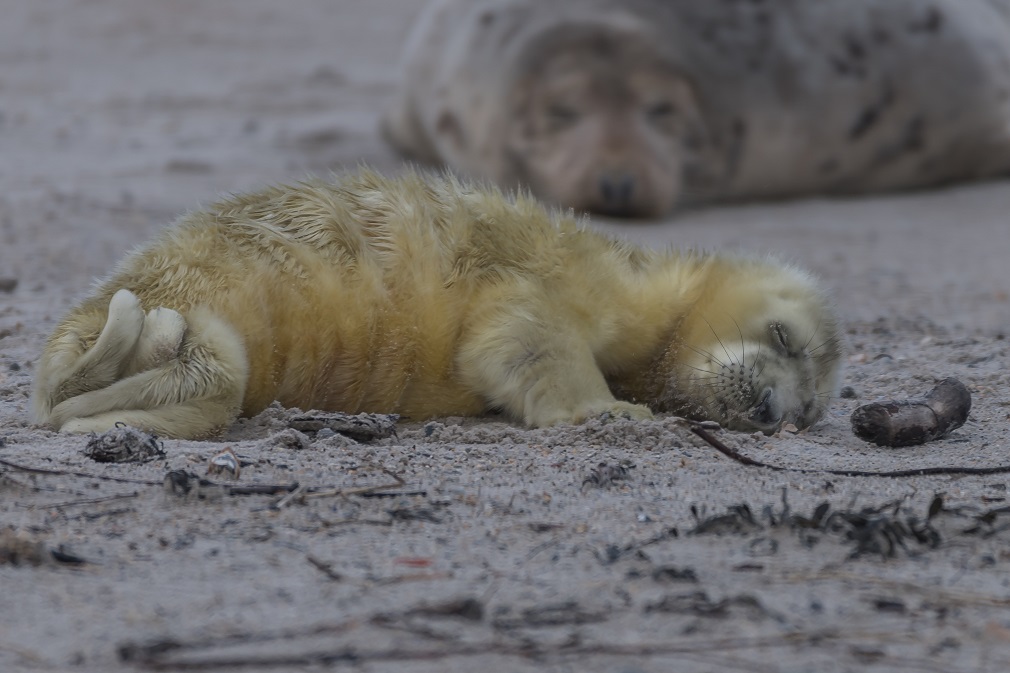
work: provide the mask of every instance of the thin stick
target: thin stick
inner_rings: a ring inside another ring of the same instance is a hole
[[[99,512],[85,512],[69,517],[68,520],[78,520],[83,519],[88,521],[92,521],[103,517],[112,516],[116,516],[127,513],[134,512],[135,508],[130,507],[129,507],[101,511]]]
[[[70,470],[62,470],[41,468],[22,465],[4,459],[0,459],[0,465],[28,473],[39,474],[65,476],[74,476],[83,478],[144,485],[159,486],[163,485],[163,480],[154,481],[87,473]]]
[[[458,657],[470,657],[490,654],[527,658],[539,658],[549,656],[580,656],[593,655],[617,657],[639,657],[792,646],[803,643],[848,640],[858,638],[869,638],[876,641],[899,634],[884,634],[878,631],[843,633],[831,631],[796,633],[746,638],[688,639],[683,641],[629,644],[621,643],[585,643],[572,646],[558,645],[543,645],[527,642],[514,644],[499,642],[467,643],[444,643],[434,648],[395,648],[376,650],[365,650],[355,647],[261,656],[237,654],[230,658],[220,658],[172,660],[170,653],[212,647],[213,643],[204,642],[195,647],[173,641],[142,646],[128,645],[120,648],[121,658],[155,670],[198,670],[240,668],[273,668],[290,666],[337,665],[341,663],[358,666],[366,662],[395,661],[435,661]]]
[[[80,494],[72,489],[40,485],[36,483],[26,483],[14,478],[9,472],[0,472],[0,486],[11,485],[21,489],[30,490],[36,493],[48,492],[57,493],[69,493]]]
[[[306,560],[313,566],[319,570],[330,579],[336,581],[342,581],[345,579],[343,575],[333,569],[331,564],[323,561],[310,554],[306,556]]]
[[[833,580],[848,581],[861,585],[874,584],[887,587],[898,592],[913,592],[926,595],[932,600],[947,602],[976,607],[1010,608],[1010,599],[969,592],[940,589],[934,586],[925,586],[919,583],[861,574],[822,570],[816,573],[788,575],[781,577],[781,581],[791,583],[829,582]]]
[[[139,496],[139,492],[135,491],[134,492],[89,499],[60,502],[61,503],[25,505],[25,507],[32,510],[37,509],[54,509],[89,504],[93,504],[117,500],[134,498]]]
[[[386,527],[392,526],[393,522],[389,520],[365,519],[351,518],[344,518],[346,519],[332,520],[320,519],[320,523],[325,527],[356,524],[367,525],[372,525]]]
[[[26,473],[59,476],[73,476],[82,478],[152,486],[164,486],[164,479],[158,481],[120,477],[69,470],[50,469],[23,465],[0,458],[0,465]],[[218,486],[226,489],[227,495],[274,495],[282,493],[290,493],[299,488],[297,482],[286,484],[258,484],[244,485],[224,484],[206,480],[200,481],[208,486]],[[362,495],[391,488],[403,486],[405,482],[397,475],[387,470],[381,470],[394,479],[395,483],[350,489],[337,489],[317,487],[308,487],[302,497],[323,497],[339,495]]]
[[[299,486],[285,495],[284,495],[271,505],[271,509],[282,509],[296,500],[302,501],[306,491],[306,486]]]
[[[403,482],[401,480],[399,483],[383,484],[372,486],[343,489],[330,489],[310,492],[306,493],[302,496],[304,499],[330,497],[335,497],[370,494],[374,492],[397,487],[402,486]]]
[[[382,467],[381,471],[396,481],[391,484],[387,484],[347,489],[336,489],[318,490],[310,489],[309,492],[302,496],[304,499],[326,497],[334,497],[371,494],[377,491],[400,487],[405,484],[404,480],[398,475]]]
[[[292,482],[288,484],[261,484],[239,485],[223,484],[210,482],[210,486],[219,486],[225,488],[228,495],[240,496],[241,495],[276,495],[282,493],[288,493],[296,491],[299,487],[298,482]]]
[[[952,475],[956,474],[981,475],[1010,473],[1010,465],[977,468],[971,467],[930,467],[906,470],[890,471],[875,471],[795,468],[764,463],[742,454],[728,446],[699,425],[691,423],[689,427],[691,431],[711,446],[728,457],[744,465],[767,468],[772,470],[811,474],[828,474],[841,476],[897,478],[936,475]]]

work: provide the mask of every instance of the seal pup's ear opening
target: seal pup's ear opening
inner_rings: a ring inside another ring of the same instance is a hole
[[[704,420],[717,420],[730,430],[772,433],[787,423],[802,429],[813,425],[824,415],[831,397],[836,394],[843,349],[837,313],[826,294],[812,277],[800,270],[775,260],[744,257],[707,257],[698,267],[699,294],[693,299],[693,307],[679,323],[676,336],[657,369],[670,377],[657,397],[659,409]]]

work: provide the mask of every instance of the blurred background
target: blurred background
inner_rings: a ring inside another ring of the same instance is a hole
[[[402,43],[423,3],[410,0],[154,0],[48,0],[41,2],[3,1],[0,25],[0,276],[18,279],[19,289],[11,299],[31,312],[61,310],[126,251],[181,214],[226,193],[367,164],[388,172],[404,165],[378,135],[379,114],[392,95]],[[648,244],[748,249],[775,253],[822,274],[851,324],[902,317],[928,332],[930,325],[998,335],[1010,329],[1010,181],[864,199],[820,199],[714,208],[678,213],[664,221],[632,224],[594,219],[598,226]]]

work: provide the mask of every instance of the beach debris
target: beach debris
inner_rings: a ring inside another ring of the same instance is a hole
[[[395,498],[420,496],[427,497],[427,490],[390,491],[386,489],[396,488],[404,485],[403,479],[397,475],[387,470],[382,471],[395,480],[391,483],[379,484],[369,486],[345,488],[315,488],[307,489],[300,499],[304,501],[312,499],[335,497],[344,498],[354,496],[365,498]]]
[[[65,551],[62,546],[56,549],[50,549],[44,542],[25,533],[10,529],[0,530],[0,565],[8,564],[16,566],[25,565],[38,566],[51,561],[72,565],[79,565],[87,562],[78,556]]]
[[[326,577],[334,581],[343,581],[344,577],[341,573],[333,569],[332,564],[324,561],[311,554],[309,554],[305,557],[309,564],[321,571]]]
[[[269,509],[277,511],[295,503],[300,504],[305,504],[304,496],[308,490],[306,486],[302,485],[283,495],[270,504]]]
[[[233,480],[238,480],[241,473],[241,461],[237,455],[231,447],[227,447],[222,451],[211,457],[208,463],[207,470],[208,475],[223,475]]]
[[[583,480],[582,485],[583,490],[588,484],[600,488],[607,488],[617,481],[626,479],[630,470],[636,466],[625,461],[619,464],[611,464],[604,462],[600,462],[596,468],[592,469],[587,477]]]
[[[644,609],[646,613],[655,612],[693,615],[698,617],[717,618],[725,618],[730,616],[731,612],[740,611],[753,622],[774,615],[767,610],[756,597],[746,594],[714,600],[704,591],[698,590],[690,593],[665,595],[659,601],[646,605]]]
[[[875,471],[844,469],[819,469],[782,466],[758,461],[735,450],[700,426],[693,424],[689,426],[691,431],[722,454],[741,464],[783,472],[813,474],[817,473],[853,477],[875,477],[902,478],[944,474],[942,475],[963,474],[986,475],[1010,473],[1010,465],[1001,465],[985,467],[963,466],[934,466],[892,471]]]
[[[431,604],[422,604],[408,610],[403,614],[410,616],[419,616],[429,618],[458,618],[468,621],[482,622],[485,610],[483,603],[475,597],[462,597]]]
[[[612,612],[604,607],[586,606],[575,600],[570,600],[556,603],[549,603],[516,610],[510,606],[503,606],[497,610],[499,614],[492,621],[492,626],[499,630],[511,630],[523,628],[538,628],[607,622]]]
[[[398,557],[393,559],[393,564],[416,568],[427,568],[432,566],[434,562],[432,558],[428,557]]]
[[[344,435],[358,441],[365,442],[394,436],[399,415],[395,414],[350,414],[312,410],[291,417],[286,423],[291,429],[304,433],[317,433],[325,429]]]
[[[48,551],[44,543],[23,533],[8,529],[0,531],[0,565],[7,564],[18,566],[23,565],[30,565],[37,566],[47,561],[49,556]]]
[[[971,408],[971,394],[962,382],[955,378],[951,377],[943,380],[921,400],[892,400],[864,405],[854,411],[851,418],[853,432],[863,440],[882,446],[895,447],[918,445],[941,438],[963,425],[967,419]]]
[[[437,504],[428,508],[424,506],[404,507],[389,509],[385,511],[393,520],[402,521],[426,521],[432,523],[442,523],[443,520],[436,514]]]
[[[180,497],[184,497],[192,495],[199,498],[205,498],[209,496],[211,491],[216,490],[215,495],[223,495],[223,490],[220,486],[200,477],[194,473],[183,470],[174,470],[167,473],[164,478],[164,486],[166,493]]]
[[[610,565],[622,559],[632,556],[642,556],[644,548],[679,537],[679,530],[675,527],[670,527],[644,540],[630,542],[624,545],[608,544],[601,550],[593,550],[593,554],[602,565]]]
[[[536,533],[541,533],[561,530],[565,528],[565,524],[561,523],[545,522],[531,522],[526,525],[530,530]]]
[[[697,572],[691,567],[660,566],[653,569],[651,575],[652,579],[658,582],[671,583],[698,583]]]
[[[726,514],[703,517],[697,506],[692,504],[690,508],[691,513],[696,522],[695,528],[687,532],[690,535],[713,534],[717,535],[728,534],[742,534],[764,528],[755,518],[748,504],[743,503],[728,507]]]
[[[166,492],[171,495],[183,498],[193,498],[201,500],[215,499],[224,496],[259,495],[277,495],[291,492],[299,488],[297,481],[287,484],[264,484],[234,485],[218,483],[204,478],[194,473],[183,470],[174,470],[167,472],[163,480],[163,485]]]
[[[273,434],[265,440],[259,443],[259,448],[266,450],[280,449],[299,450],[303,450],[311,447],[311,439],[301,431],[289,428]]]
[[[449,629],[442,628],[437,624],[441,620],[451,619],[457,621],[481,622],[484,617],[485,607],[479,599],[472,597],[449,598],[437,603],[423,603],[403,611],[377,613],[368,620],[371,625],[414,634],[431,641],[439,641],[444,643],[459,642],[462,634],[457,631],[458,627]]]
[[[855,509],[833,509],[828,501],[820,503],[809,516],[792,513],[785,489],[783,489],[781,510],[769,505],[764,507],[760,516],[756,516],[748,505],[740,504],[729,507],[726,513],[708,517],[699,516],[697,507],[691,506],[697,525],[687,535],[726,534],[760,534],[769,529],[786,529],[795,532],[804,546],[811,548],[827,535],[839,538],[855,547],[849,556],[853,558],[869,554],[891,559],[901,552],[911,553],[917,547],[938,548],[943,540],[942,528],[949,534],[988,538],[1010,530],[1010,506],[984,510],[971,506],[947,507],[942,494],[934,494],[925,513],[911,511],[904,499],[893,500],[878,506]],[[941,518],[953,523],[954,528],[937,526]]]
[[[66,551],[62,544],[58,548],[49,550],[50,555],[56,562],[69,565],[82,565],[90,562],[81,557]]]
[[[896,614],[904,614],[908,611],[906,604],[902,599],[889,596],[881,596],[872,599],[871,604],[878,612],[882,612]]]
[[[117,422],[116,427],[101,434],[92,434],[83,452],[85,456],[102,463],[143,463],[155,459],[164,458],[166,454],[157,436]]]

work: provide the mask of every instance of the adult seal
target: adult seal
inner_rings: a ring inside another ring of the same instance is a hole
[[[1010,174],[1010,0],[764,0],[760,2],[671,0],[435,0],[422,13],[407,43],[400,85],[383,121],[384,136],[404,154],[423,162],[439,163],[510,187],[524,186],[540,197],[568,207],[619,216],[660,216],[680,204],[818,194],[858,194],[923,187]]]

